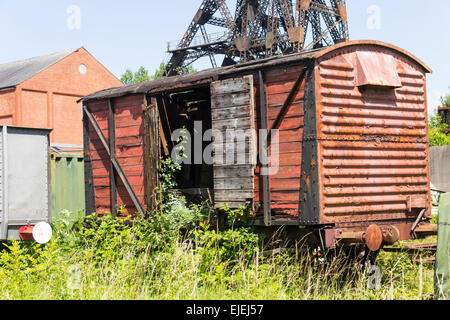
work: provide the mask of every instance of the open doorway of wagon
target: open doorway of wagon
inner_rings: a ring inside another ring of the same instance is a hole
[[[171,91],[152,97],[152,101],[156,101],[158,107],[160,122],[161,150],[163,158],[171,157],[173,162],[180,163],[181,169],[176,176],[177,187],[182,194],[186,196],[189,200],[208,200],[212,201],[213,177],[213,166],[211,162],[205,161],[204,150],[208,150],[208,146],[211,145],[211,137],[207,137],[212,127],[211,104],[211,95],[209,86],[200,86],[202,87],[187,88]]]
[[[84,165],[84,155],[60,154],[53,153],[51,156],[51,163],[50,167],[51,171],[51,203],[53,220],[56,221],[60,219],[67,221],[72,221],[83,215],[85,210],[85,188]]]

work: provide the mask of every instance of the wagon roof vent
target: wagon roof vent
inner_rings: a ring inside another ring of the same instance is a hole
[[[356,67],[356,86],[361,87],[374,87],[390,89],[402,87],[402,84],[396,67],[396,63],[393,56],[381,54],[375,54],[372,52],[357,52],[356,54],[357,60]]]

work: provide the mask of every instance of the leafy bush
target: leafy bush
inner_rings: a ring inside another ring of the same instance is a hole
[[[450,145],[450,137],[446,132],[448,125],[442,122],[442,118],[438,115],[434,115],[436,116],[431,117],[429,121],[429,132],[430,146],[441,146]]]
[[[441,97],[441,102],[443,107],[450,107],[450,94],[448,94],[446,95]],[[450,87],[449,88],[450,90]]]
[[[252,230],[248,228],[230,229],[225,231],[211,230],[209,225],[202,224],[200,229],[195,230],[191,232],[190,237],[194,244],[195,244],[196,252],[201,254],[202,264],[207,267],[211,265],[223,263],[231,265],[235,265],[237,262],[250,261],[258,251],[262,242],[262,237],[252,232]]]
[[[248,221],[248,219],[252,214],[252,213],[248,207],[240,206],[239,208],[235,209],[230,209],[228,205],[226,204],[225,204],[220,207],[219,211],[226,217],[226,222],[228,226],[233,228],[236,224],[243,224]]]

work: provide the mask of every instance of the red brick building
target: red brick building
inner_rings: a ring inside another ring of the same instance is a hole
[[[122,86],[121,82],[83,47],[78,49],[65,51],[44,56],[0,65],[0,124],[27,127],[52,128],[51,141],[52,145],[64,149],[81,149],[83,144],[82,119],[81,105],[76,102],[81,98],[93,92],[108,88]]]

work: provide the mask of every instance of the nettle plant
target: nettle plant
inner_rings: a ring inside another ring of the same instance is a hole
[[[224,204],[220,207],[219,211],[223,214],[224,214],[226,218],[226,222],[229,227],[234,228],[236,224],[237,225],[241,224],[245,224],[248,220],[253,214],[249,207],[241,206],[239,208],[235,209],[230,209],[228,205]]]

